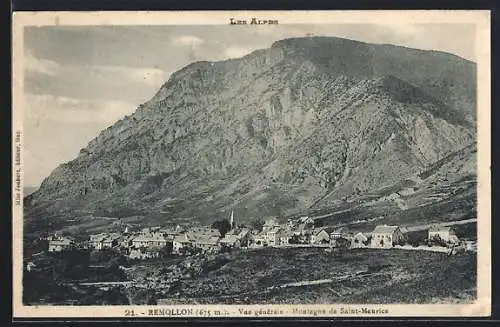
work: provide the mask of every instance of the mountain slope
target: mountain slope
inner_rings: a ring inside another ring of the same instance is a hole
[[[150,101],[140,106],[133,115],[126,117],[104,131],[81,150],[78,158],[57,168],[43,182],[39,190],[25,199],[26,217],[81,215],[87,213],[121,216],[140,215],[150,219],[194,218],[204,220],[217,218],[224,211],[235,208],[242,219],[265,215],[286,215],[298,213],[319,206],[328,206],[336,201],[366,193],[423,171],[437,161],[475,142],[475,64],[451,55],[384,45],[375,45],[342,39],[317,37],[277,41],[270,49],[256,51],[240,59],[217,62],[196,62],[173,74]]]

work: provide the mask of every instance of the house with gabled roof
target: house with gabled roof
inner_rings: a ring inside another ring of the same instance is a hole
[[[260,233],[253,235],[251,242],[251,247],[258,247],[256,248],[267,246],[266,234],[264,232],[260,232]]]
[[[330,241],[330,236],[328,232],[323,228],[317,228],[313,230],[311,234],[310,239],[311,244],[328,244]]]
[[[349,231],[347,227],[341,227],[337,228],[330,233],[330,238],[333,239],[344,237],[342,238],[348,238],[349,234]]]
[[[311,217],[307,216],[303,216],[298,219],[299,224],[313,225],[314,224],[314,220]]]
[[[240,245],[244,247],[247,247],[251,241],[252,235],[249,228],[240,228],[238,232],[238,237],[240,241]]]
[[[335,248],[337,248],[346,249],[350,247],[350,241],[348,238],[344,237],[336,237],[338,238],[330,239],[330,244],[329,242],[330,247]]]
[[[282,245],[286,244],[290,244],[290,240],[292,239],[294,235],[293,231],[287,228],[288,229],[283,229],[280,235],[280,244]]]
[[[74,244],[73,240],[67,237],[61,237],[54,237],[49,241],[48,250],[50,252],[57,252],[62,251],[68,249]]]
[[[351,240],[351,248],[364,248],[368,246],[369,244],[369,237],[363,233],[361,232],[359,232],[353,236]]]
[[[126,234],[121,236],[120,237],[118,240],[118,246],[125,248],[128,248],[132,246],[132,240],[136,237],[133,235]]]
[[[178,235],[174,238],[172,243],[174,252],[178,252],[183,248],[189,247],[192,246],[192,240],[189,238],[187,234],[183,233],[183,234]]]
[[[194,227],[190,228],[185,232],[187,233],[195,238],[195,237],[199,236],[203,236],[220,237],[220,231],[217,229],[212,228],[204,226],[200,226],[202,227]]]
[[[399,226],[380,225],[375,228],[371,234],[372,236],[370,246],[374,248],[390,248],[404,240],[404,235],[399,227]]]
[[[262,231],[265,233],[274,229],[278,227],[280,227],[280,225],[275,216],[266,220],[262,228]]]
[[[165,227],[161,228],[158,232],[160,234],[168,240],[172,240],[171,241],[178,235],[181,234],[184,230],[180,228],[180,226],[175,227],[177,228],[173,228]]]
[[[236,228],[238,229],[233,229],[226,233],[224,237],[220,240],[221,245],[223,245],[229,247],[235,247],[248,246],[250,239],[250,230],[247,228]]]
[[[32,261],[31,263],[31,261],[27,263],[26,265],[26,269],[29,273],[30,272],[37,267],[36,266]]]
[[[311,218],[306,216],[298,219],[295,222],[291,227],[291,229],[295,235],[300,236],[305,236],[309,237],[313,231],[314,227],[314,220]]]
[[[153,251],[150,249],[138,248],[136,249],[130,249],[130,251],[128,254],[129,258],[134,259],[139,259],[143,260],[147,259],[156,258],[160,256],[160,252],[158,251]]]
[[[220,239],[220,244],[223,246],[232,248],[236,248],[241,246],[241,244],[239,239],[236,234],[235,236],[234,234],[228,235],[227,234],[223,237],[225,238]]]
[[[272,229],[268,230],[265,234],[266,241],[267,245],[272,246],[276,246],[280,245],[281,236],[283,232],[283,230],[281,227],[277,226]]]
[[[230,230],[224,235],[233,235],[237,236],[241,234],[245,234],[249,232],[250,230],[247,228],[235,228]]]
[[[112,248],[118,245],[120,237],[120,235],[116,233],[111,233],[113,234],[108,234],[102,241],[102,248]]]
[[[139,248],[143,247],[148,248],[159,248],[163,247],[167,245],[167,240],[163,237],[159,235],[156,233],[152,234],[140,234],[132,239],[132,246],[135,248]]]
[[[220,248],[219,237],[217,236],[209,236],[203,235],[196,238],[196,239],[192,241],[193,246],[200,249],[207,251],[212,251],[219,250]]]
[[[106,233],[100,233],[98,234],[90,235],[89,245],[93,248],[99,250],[101,250],[103,247],[103,242],[106,238],[109,235]]]
[[[459,243],[459,239],[455,233],[455,232],[452,227],[448,226],[444,226],[434,225],[429,228],[428,233],[428,239],[431,240],[435,239],[437,237],[442,240],[448,243],[455,243],[453,244]]]

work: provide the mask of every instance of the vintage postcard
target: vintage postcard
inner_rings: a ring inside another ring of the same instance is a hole
[[[358,11],[218,12],[21,12],[13,15],[13,147],[13,317],[102,317],[151,318],[192,317],[215,318],[319,317],[490,316],[491,295],[490,164],[490,13],[486,11]]]

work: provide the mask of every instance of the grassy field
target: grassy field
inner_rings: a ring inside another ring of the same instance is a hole
[[[449,257],[445,254],[420,251],[360,249],[350,251],[340,256],[317,249],[269,249],[232,253],[230,260],[225,260],[199,276],[189,279],[184,279],[168,292],[173,295],[164,299],[161,303],[225,303],[229,304],[274,303],[409,303],[462,302],[473,301],[476,295],[476,258],[474,254],[465,253]],[[322,284],[312,285],[288,286],[284,284],[323,280]]]

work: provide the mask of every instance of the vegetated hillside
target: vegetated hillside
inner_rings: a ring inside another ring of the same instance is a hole
[[[476,297],[476,255],[472,253],[464,253],[451,257],[444,253],[421,251],[362,249],[354,249],[340,255],[325,253],[324,249],[318,248],[285,249],[267,248],[254,251],[246,251],[220,259],[194,278],[183,279],[164,294],[161,303],[166,305],[199,303],[206,304],[318,304],[347,303],[355,304],[420,303],[472,303]]]
[[[431,165],[426,170],[402,180],[392,185],[371,191],[371,192],[352,197],[345,201],[338,201],[333,205],[327,206],[323,209],[317,204],[314,214],[320,214],[326,212],[333,214],[317,220],[316,224],[320,226],[327,226],[346,225],[353,231],[371,231],[377,224],[396,224],[402,226],[426,225],[430,223],[477,218],[477,190],[476,171],[477,155],[475,146],[471,145],[452,153]],[[322,199],[322,203],[335,203],[328,197]]]
[[[235,208],[240,221],[258,216],[299,214],[312,208],[327,207],[391,185],[427,170],[440,160],[467,146],[475,147],[475,64],[450,54],[384,45],[376,45],[336,38],[313,37],[281,40],[268,49],[256,51],[242,58],[218,62],[196,62],[174,73],[151,100],[139,107],[136,112],[103,131],[82,150],[77,158],[58,167],[43,182],[39,190],[25,199],[26,218],[49,217],[53,218],[91,214],[124,217],[138,215],[162,221],[180,217],[204,220],[219,218],[222,213]]]

